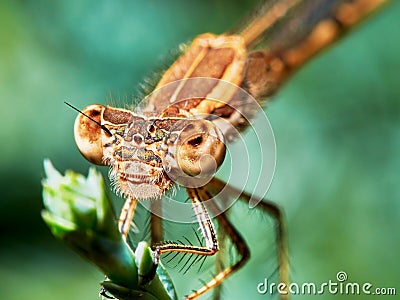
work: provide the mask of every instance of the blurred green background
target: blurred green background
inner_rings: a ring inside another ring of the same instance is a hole
[[[40,218],[42,166],[43,159],[49,157],[59,170],[71,169],[86,174],[89,164],[80,155],[74,144],[72,128],[76,113],[62,103],[66,100],[80,108],[93,103],[106,104],[111,97],[118,103],[129,102],[138,85],[178,45],[205,31],[220,33],[233,26],[255,1],[230,1],[226,0],[189,2],[181,1],[45,1],[4,1],[0,1],[0,99],[1,145],[0,256],[0,294],[7,299],[96,299],[102,275],[54,239]],[[346,271],[350,282],[369,282],[378,287],[395,287],[400,294],[400,233],[400,70],[399,1],[361,26],[333,48],[316,58],[290,80],[266,110],[275,132],[277,144],[277,169],[268,197],[283,206],[288,219],[292,280],[297,283],[335,280],[337,271]],[[256,291],[257,284],[271,275],[271,252],[260,240],[272,241],[271,232],[263,230],[258,219],[251,217],[244,206],[235,212],[236,223],[253,248],[252,261],[241,271],[228,280],[223,295],[228,299],[267,299]],[[187,285],[187,277],[196,282],[196,272],[188,276],[177,276],[176,282],[180,296],[199,285]],[[324,294],[317,299],[347,299],[351,296]],[[370,296],[375,299],[395,299],[395,296]],[[313,296],[297,296],[296,299],[308,299]],[[369,299],[365,296],[352,296],[357,299]]]

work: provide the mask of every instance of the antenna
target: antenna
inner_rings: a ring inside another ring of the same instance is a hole
[[[65,101],[64,102],[65,104],[76,111],[83,115],[95,123],[100,126],[101,129],[105,131],[105,132],[111,136],[113,135],[107,127],[103,125],[99,122],[95,120],[91,117],[81,111],[72,105]]]

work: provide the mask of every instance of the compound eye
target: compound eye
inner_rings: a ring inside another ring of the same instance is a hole
[[[207,179],[211,179],[224,160],[226,148],[225,147],[222,134],[218,128],[211,122],[206,120],[193,120],[183,129],[178,138],[176,145],[176,158],[179,168],[186,174],[192,177]]]
[[[79,150],[84,157],[89,161],[95,164],[100,165],[104,165],[103,160],[102,133],[103,133],[101,127],[95,122],[101,123],[102,115],[105,107],[101,105],[90,105],[82,110],[83,114],[79,114],[75,120],[74,129],[74,133],[75,141]],[[93,119],[94,120],[89,119],[87,116]],[[83,115],[85,114],[88,116]]]

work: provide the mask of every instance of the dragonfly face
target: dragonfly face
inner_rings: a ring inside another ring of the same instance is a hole
[[[74,134],[76,142],[81,153],[90,161],[99,165],[107,165],[111,166],[110,176],[118,191],[125,196],[130,196],[138,200],[159,197],[175,182],[188,186],[201,186],[208,182],[222,163],[225,156],[225,147],[222,133],[212,122],[202,119],[193,119],[177,114],[171,117],[171,109],[168,116],[146,118],[124,109],[117,109],[100,105],[92,105],[85,108],[82,112],[107,128],[109,132],[104,130],[92,120],[81,114],[76,118]]]

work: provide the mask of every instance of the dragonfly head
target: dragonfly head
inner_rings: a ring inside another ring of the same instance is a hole
[[[158,118],[148,118],[137,115],[130,111],[98,105],[91,105],[82,110],[75,122],[74,134],[76,143],[83,156],[92,163],[111,166],[110,176],[117,190],[122,194],[131,196],[137,199],[143,199],[159,197],[175,182],[188,187],[196,187],[204,185],[212,178],[224,159],[225,155],[225,146],[222,133],[215,124],[210,121],[202,119],[189,119],[180,117]]]
[[[160,148],[163,138],[166,134],[161,131],[154,132],[154,126],[148,126],[149,122],[145,118],[137,116],[130,111],[99,105],[90,105],[82,110],[76,119],[74,130],[75,141],[82,155],[89,161],[98,165],[107,165],[111,166],[110,177],[116,189],[119,193],[139,199],[144,199],[158,197],[171,185],[170,179],[165,176],[162,163]]]

